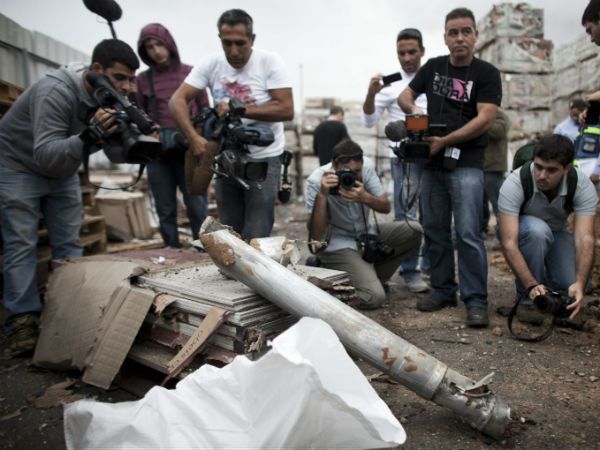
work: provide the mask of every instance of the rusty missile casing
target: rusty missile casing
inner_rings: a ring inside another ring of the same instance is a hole
[[[510,421],[510,408],[489,390],[486,383],[487,379],[477,382],[461,375],[427,353],[295,274],[224,229],[220,229],[217,222],[207,225],[206,221],[200,238],[204,247],[220,270],[229,276],[245,284],[284,310],[296,316],[320,318],[329,324],[349,351],[375,367],[424,398],[451,409],[475,428],[492,437],[498,439],[502,437]]]

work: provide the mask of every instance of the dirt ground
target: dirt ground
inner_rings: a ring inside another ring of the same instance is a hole
[[[500,441],[491,440],[464,423],[452,412],[418,396],[408,389],[377,374],[378,370],[358,360],[358,365],[404,427],[408,437],[404,449],[584,449],[600,448],[600,429],[597,412],[600,395],[600,334],[596,325],[598,307],[595,292],[586,298],[587,305],[583,313],[571,326],[556,328],[548,339],[540,343],[526,343],[512,339],[506,326],[506,318],[497,313],[497,307],[510,307],[514,294],[513,280],[498,251],[492,250],[494,239],[490,234],[486,242],[490,264],[489,279],[490,327],[485,329],[464,328],[464,306],[432,313],[423,313],[416,310],[417,295],[408,293],[400,277],[392,278],[389,299],[382,309],[365,313],[370,317],[466,376],[478,380],[491,372],[495,373],[491,389],[511,407],[513,422],[506,437]],[[119,388],[104,391],[83,384],[79,378],[80,374],[48,371],[31,366],[29,358],[0,359],[0,448],[22,449],[41,448],[59,449],[65,447],[62,426],[62,409],[60,402],[41,395],[49,387],[71,378],[74,383],[69,389],[76,395],[111,402],[131,400],[135,397]],[[306,240],[305,215],[300,204],[278,206],[274,235],[285,235],[302,241]],[[63,391],[57,398],[66,398]]]

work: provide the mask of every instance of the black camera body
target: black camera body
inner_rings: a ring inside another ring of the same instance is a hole
[[[362,256],[363,260],[369,263],[375,263],[383,261],[391,257],[395,254],[395,249],[385,243],[381,237],[375,234],[365,233],[360,236],[359,240],[359,244],[362,250]]]
[[[105,139],[111,145],[122,149],[118,155],[113,152],[105,152],[111,161],[117,163],[146,164],[159,158],[163,153],[162,144],[157,140],[145,134],[154,132],[156,125],[144,111],[132,103],[127,98],[115,90],[108,78],[104,75],[90,71],[85,76],[91,86],[95,88],[93,95],[98,107],[114,110],[115,123],[118,131]],[[93,114],[96,109],[92,109],[87,120],[93,123]]]
[[[430,136],[432,132],[445,129],[447,125],[439,124],[429,124],[429,115],[423,114],[410,114],[406,116],[404,124],[400,121],[392,122],[386,126],[386,136],[392,141],[398,143],[392,149],[398,158],[405,162],[427,162],[430,157],[430,143],[424,140],[425,136]]]
[[[558,318],[566,318],[573,312],[566,307],[572,304],[577,300],[562,293],[554,291],[547,291],[545,294],[539,295],[534,299],[534,304],[539,311],[543,313],[550,314]]]
[[[340,187],[346,190],[351,190],[355,185],[358,178],[358,173],[348,167],[344,167],[344,168],[336,170],[335,174],[338,178],[338,185],[330,188],[330,195],[339,195],[339,189]]]

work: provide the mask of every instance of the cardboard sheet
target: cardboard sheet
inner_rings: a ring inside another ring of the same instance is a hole
[[[155,292],[132,287],[129,282],[129,278],[134,275],[140,275],[143,271],[136,263],[116,261],[78,261],[59,267],[50,278],[46,295],[46,299],[41,318],[41,330],[32,363],[40,366],[62,370],[76,369],[81,371],[92,368],[83,380],[100,387],[107,388],[120,367],[154,299]]]

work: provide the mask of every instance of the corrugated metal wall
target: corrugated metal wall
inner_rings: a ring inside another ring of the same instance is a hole
[[[90,61],[90,56],[39,32],[31,31],[24,28],[4,15],[0,13],[0,79],[25,88],[39,79],[51,69],[70,62],[80,61],[86,63]]]

